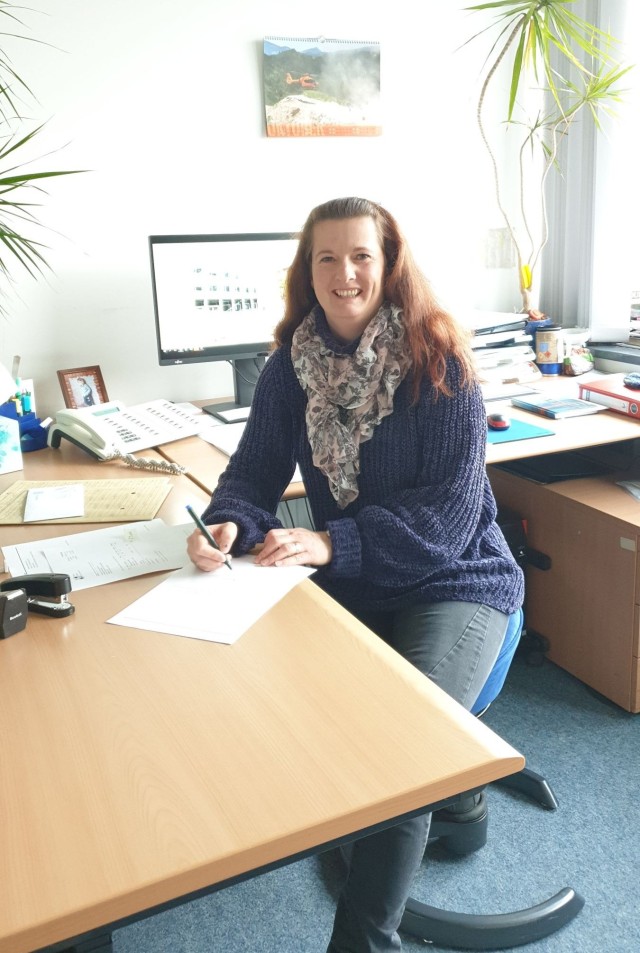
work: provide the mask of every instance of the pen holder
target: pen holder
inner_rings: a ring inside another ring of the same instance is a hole
[[[41,420],[32,411],[19,416],[14,402],[9,401],[0,405],[0,417],[9,419],[17,422],[18,426],[20,442],[20,448],[22,452],[28,452],[45,448],[47,444],[47,437],[48,427],[41,427]]]

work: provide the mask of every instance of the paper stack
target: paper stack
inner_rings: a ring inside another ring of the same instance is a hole
[[[481,382],[493,385],[508,384],[529,384],[538,382],[542,375],[535,362],[535,352],[533,348],[533,337],[526,329],[527,316],[522,314],[477,311],[467,316],[464,322],[473,332],[472,346]]]

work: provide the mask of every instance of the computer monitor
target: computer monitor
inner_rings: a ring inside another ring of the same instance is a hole
[[[154,235],[149,238],[153,299],[159,364],[163,366],[216,361],[228,361],[233,368],[234,402],[209,405],[203,408],[226,422],[246,419],[257,379],[271,348],[274,328],[283,315],[286,272],[297,250],[298,238],[294,233],[248,233],[244,234],[178,235]]]

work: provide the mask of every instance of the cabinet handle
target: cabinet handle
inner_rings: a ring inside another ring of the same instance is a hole
[[[526,553],[527,564],[544,571],[550,570],[552,565],[551,558],[546,554],[527,546]]]

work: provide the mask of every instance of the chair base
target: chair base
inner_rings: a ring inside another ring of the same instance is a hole
[[[429,943],[433,943],[439,946],[469,950],[503,950],[530,943],[552,934],[571,921],[580,911],[584,905],[584,899],[571,888],[564,888],[559,893],[537,905],[523,910],[503,914],[487,915],[475,915],[443,910],[423,904],[413,898],[408,901],[401,924],[400,929]]]
[[[535,801],[547,810],[555,810],[558,806],[558,802],[550,786],[544,777],[530,769],[525,767],[520,771],[500,779],[494,783],[523,794]]]
[[[559,893],[535,906],[511,913],[490,915],[472,915],[435,908],[410,899],[407,904],[401,925],[402,930],[426,941],[440,946],[469,950],[500,950],[530,943],[554,933],[575,917],[584,905],[584,899],[571,888],[564,888]],[[487,837],[488,817],[485,791],[462,798],[448,807],[433,813],[429,841],[435,840],[449,851],[459,855],[470,854],[485,845]],[[546,809],[556,810],[558,802],[546,780],[534,771],[526,768],[508,777],[495,782],[526,795]]]

